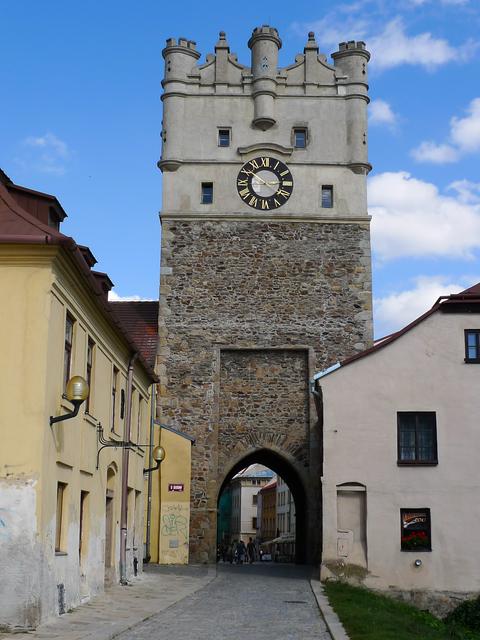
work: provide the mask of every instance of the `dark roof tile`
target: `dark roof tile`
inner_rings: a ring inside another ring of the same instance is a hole
[[[108,303],[119,320],[124,330],[131,339],[139,348],[142,356],[153,370],[156,358],[158,338],[158,319],[159,301],[117,301]]]

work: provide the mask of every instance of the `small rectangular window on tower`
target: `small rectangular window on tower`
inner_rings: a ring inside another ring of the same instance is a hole
[[[231,134],[231,130],[228,128],[221,128],[219,129],[218,130],[218,146],[221,147],[228,147],[230,146]]]
[[[213,182],[202,182],[201,187],[201,204],[213,204]]]
[[[294,146],[296,148],[306,148],[307,144],[307,128],[296,128],[293,130]]]
[[[321,204],[322,208],[333,208],[333,186],[329,185],[322,185],[321,192]]]

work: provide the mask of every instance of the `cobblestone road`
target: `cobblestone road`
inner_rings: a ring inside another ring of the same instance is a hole
[[[219,563],[218,568],[218,577],[204,588],[128,631],[117,636],[118,640],[242,640],[249,638],[253,640],[331,640],[320,614],[309,583],[310,569],[291,565],[261,564],[235,566]],[[171,569],[172,573],[179,568]]]

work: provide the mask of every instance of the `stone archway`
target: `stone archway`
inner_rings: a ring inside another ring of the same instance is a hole
[[[277,451],[261,448],[252,451],[232,464],[219,487],[217,498],[217,505],[223,491],[236,473],[252,464],[258,463],[267,467],[283,478],[292,493],[295,502],[296,518],[295,536],[296,540],[295,551],[295,562],[304,563],[311,560],[312,547],[316,541],[309,528],[308,500],[305,480],[296,468],[294,462]]]
[[[298,548],[302,550],[302,561],[317,563],[320,557],[321,499],[320,483],[321,469],[321,438],[312,396],[309,392],[309,380],[313,374],[313,351],[303,346],[288,345],[279,347],[217,347],[215,359],[216,367],[211,393],[207,393],[208,412],[195,426],[196,444],[192,451],[192,482],[190,536],[190,562],[214,562],[216,557],[217,501],[219,489],[233,469],[239,469],[254,459],[277,471],[294,490],[305,523],[298,530],[308,531],[308,538],[299,542]]]

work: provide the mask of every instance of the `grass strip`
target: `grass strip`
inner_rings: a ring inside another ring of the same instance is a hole
[[[325,592],[331,605],[339,617],[351,640],[480,640],[480,634],[470,632],[458,627],[449,626],[434,616],[405,603],[399,602],[385,596],[379,595],[361,587],[355,587],[345,583],[329,581],[324,584]]]

